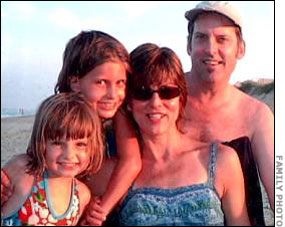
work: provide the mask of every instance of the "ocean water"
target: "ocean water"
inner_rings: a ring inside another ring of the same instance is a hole
[[[26,116],[30,116],[35,114],[35,110],[20,108],[1,108],[1,120],[2,118],[15,117]]]

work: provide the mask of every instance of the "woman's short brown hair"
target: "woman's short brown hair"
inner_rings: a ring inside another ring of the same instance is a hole
[[[187,89],[186,82],[181,62],[175,52],[169,48],[165,47],[160,47],[154,44],[150,43],[146,43],[139,46],[131,52],[130,56],[131,62],[132,74],[128,81],[128,88],[127,99],[131,99],[133,95],[134,90],[143,86],[148,87],[151,85],[159,85],[164,82],[171,82],[178,86],[180,93],[180,105],[179,114],[176,124],[182,118],[184,117],[187,98]]]

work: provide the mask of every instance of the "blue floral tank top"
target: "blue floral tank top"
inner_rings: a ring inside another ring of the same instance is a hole
[[[212,144],[211,148],[209,165],[208,170],[209,177],[207,183],[204,183],[172,189],[150,188],[139,188],[131,187],[126,198],[123,202],[119,212],[119,224],[123,226],[219,226],[224,225],[224,214],[221,207],[221,201],[214,186],[214,182],[216,169],[217,144]]]

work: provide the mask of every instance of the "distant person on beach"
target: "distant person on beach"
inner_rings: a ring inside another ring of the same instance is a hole
[[[189,136],[198,140],[206,142],[214,141],[225,142],[236,149],[240,158],[246,180],[246,190],[249,208],[248,209],[252,224],[264,225],[263,220],[258,220],[260,217],[251,218],[251,215],[258,215],[259,210],[262,214],[262,207],[261,196],[257,172],[255,170],[255,163],[257,164],[259,173],[269,197],[271,208],[274,210],[274,118],[270,109],[263,103],[245,94],[233,86],[229,84],[229,80],[234,69],[237,63],[245,54],[245,43],[242,36],[242,27],[241,18],[236,8],[228,2],[219,1],[209,2],[205,1],[200,3],[193,9],[186,12],[185,16],[188,21],[188,42],[187,49],[192,61],[192,68],[190,72],[186,73],[186,77],[188,85],[188,95],[184,125],[188,130]]]
[[[129,54],[123,45],[113,37],[103,32],[93,31],[83,31],[69,41],[65,49],[63,59],[63,65],[55,89],[55,93],[70,92],[82,92],[86,97],[95,107],[103,123],[106,140],[107,155],[112,156],[117,154],[118,160],[117,167],[109,184],[108,189],[101,199],[101,206],[98,223],[101,224],[105,219],[107,215],[131,185],[141,168],[141,162],[138,142],[135,136],[135,133],[130,124],[126,124],[127,118],[118,110],[125,98],[127,78],[130,72],[129,59]],[[7,192],[7,187],[8,183],[1,180],[1,198],[5,198],[5,192]],[[113,122],[109,120],[114,118]]]
[[[154,44],[148,43],[139,46],[130,53],[133,72],[128,82],[127,107],[136,124],[141,144],[142,169],[135,181],[118,208],[118,223],[110,221],[110,226],[196,226],[223,225],[248,226],[249,222],[246,209],[243,175],[238,157],[233,149],[218,143],[204,143],[188,137],[183,131],[183,125],[181,125],[187,100],[187,89],[184,74],[180,60],[170,48],[160,47]],[[108,159],[103,165],[97,176],[93,174],[93,178],[90,182],[94,184],[93,193],[99,195],[104,192],[104,186],[112,172],[112,160]]]
[[[26,164],[12,160],[1,169],[9,177],[11,185],[14,190],[8,200],[3,205],[1,202],[1,225],[6,226],[25,226],[30,225],[39,226],[48,225],[67,226],[76,225],[91,197],[91,193],[87,186],[75,178],[77,175],[85,175],[89,173],[96,173],[99,169],[102,163],[104,155],[104,149],[102,137],[101,122],[93,106],[81,95],[74,93],[61,93],[50,97],[43,101],[36,114],[33,129],[25,158]],[[22,171],[19,175],[19,167]]]
[[[24,114],[24,109],[22,108],[19,109],[19,114],[23,116]]]

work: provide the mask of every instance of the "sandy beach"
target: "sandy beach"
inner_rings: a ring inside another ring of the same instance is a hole
[[[27,147],[31,132],[34,119],[34,118],[35,117],[32,116],[28,117],[17,117],[5,118],[1,119],[1,168],[5,163],[6,161],[10,159],[13,155],[23,153],[25,153]]]

